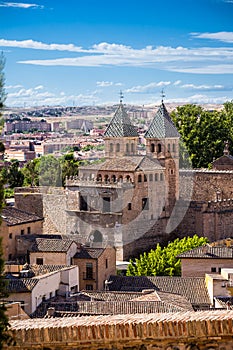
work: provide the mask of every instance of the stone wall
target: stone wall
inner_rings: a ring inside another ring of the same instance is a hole
[[[37,319],[11,322],[11,332],[16,341],[16,346],[8,346],[7,349],[14,350],[44,349],[49,350],[75,350],[73,349],[110,350],[186,350],[232,350],[233,326],[233,311],[223,310],[225,311],[185,312],[161,314],[144,314],[105,316],[88,316],[73,318],[61,318]]]

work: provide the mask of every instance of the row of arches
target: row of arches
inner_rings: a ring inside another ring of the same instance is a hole
[[[154,174],[139,174],[138,177],[138,183],[140,183],[150,181],[150,182],[155,181],[164,181],[164,174],[162,173],[158,174],[160,173],[156,173]]]
[[[115,152],[117,153],[121,151],[125,152],[127,154],[132,153],[130,154],[134,154],[135,152],[135,144],[133,143],[127,143],[126,142],[125,149],[126,150],[122,149],[124,145],[119,144],[121,143],[115,143],[117,144],[110,143],[109,147],[109,151],[112,152],[114,152],[114,148],[115,148]]]
[[[158,144],[151,143],[150,146],[150,152],[153,153],[161,153],[162,151],[162,144],[158,143]],[[174,142],[171,146],[170,142],[168,145],[167,143],[167,151],[169,152],[173,151],[171,152],[176,152],[176,145]]]

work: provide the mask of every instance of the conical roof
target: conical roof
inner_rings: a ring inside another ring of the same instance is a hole
[[[135,126],[132,125],[129,117],[122,103],[120,103],[106,130],[104,134],[105,137],[137,137],[138,135],[137,131]]]
[[[176,137],[180,137],[180,136],[164,104],[165,103],[162,103],[154,117],[146,133],[145,134],[145,138],[165,138]]]

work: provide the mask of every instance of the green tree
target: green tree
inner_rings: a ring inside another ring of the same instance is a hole
[[[61,167],[60,162],[58,159],[51,155],[46,155],[48,156],[43,156],[40,158],[39,169],[38,168],[39,174],[39,185],[42,186],[52,186],[57,187],[62,186]]]
[[[186,237],[182,239],[178,238],[162,249],[158,243],[155,250],[151,250],[149,253],[145,253],[141,254],[139,258],[134,260],[131,259],[127,271],[127,276],[155,276],[159,275],[176,276],[181,276],[181,261],[177,257],[180,253],[187,251],[205,244],[208,242],[208,239],[204,237],[198,237],[196,234],[192,237]]]
[[[40,166],[41,158],[36,158],[32,160],[27,162],[26,165],[22,168],[22,172],[24,176],[24,186],[38,186],[39,184],[39,180]]]
[[[66,177],[77,175],[78,175],[80,161],[76,160],[73,153],[67,153],[69,154],[65,154],[60,160],[62,175],[62,182],[63,186],[65,185],[65,181]]]
[[[10,188],[20,187],[23,185],[24,177],[23,173],[22,172],[19,167],[19,161],[15,159],[11,160],[11,164],[8,168],[7,171],[7,183],[9,184]]]
[[[184,147],[181,147],[180,160],[181,158],[181,167],[190,160],[192,165],[194,168],[209,167],[215,157],[217,158],[223,155],[224,141],[233,141],[232,126],[233,112],[232,103],[226,103],[225,108],[221,111],[205,111],[202,107],[190,104],[179,107],[170,114],[181,136],[182,140],[187,152],[184,152]],[[187,153],[190,156],[188,161]]]

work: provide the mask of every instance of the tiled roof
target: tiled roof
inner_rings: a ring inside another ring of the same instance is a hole
[[[38,281],[38,279],[34,278],[27,278],[23,279],[8,279],[7,288],[8,293],[14,293],[27,292],[31,292],[33,288],[37,285]]]
[[[129,300],[136,299],[142,296],[142,293],[140,292],[125,292],[105,291],[82,291],[81,294],[87,296],[91,299],[89,300],[102,301],[125,301]]]
[[[164,138],[174,137],[178,138],[180,136],[164,104],[162,103],[154,117],[146,133],[145,134],[145,138],[159,138],[157,139]]]
[[[143,170],[163,169],[158,160],[154,159],[150,159],[149,157],[145,156],[126,156],[121,158],[115,159],[108,159],[104,162],[99,164],[94,164],[81,167],[80,166],[80,170],[84,169],[93,169],[97,171],[135,171],[139,166]]]
[[[69,239],[54,239],[40,238],[36,238],[34,243],[30,251],[35,252],[67,252],[74,241]]]
[[[78,313],[84,314],[88,314],[92,315],[97,314],[101,315],[106,314],[126,314],[149,313],[160,313],[173,312],[184,311],[184,310],[188,311],[192,311],[194,309],[186,308],[186,309],[177,305],[174,305],[174,303],[158,301],[107,301],[109,302],[103,301],[98,301],[88,302],[83,301],[78,303]]]
[[[1,216],[3,220],[8,226],[12,226],[20,224],[43,220],[44,219],[34,214],[29,213],[21,210],[14,207],[6,207],[2,209],[2,211]]]
[[[195,248],[189,251],[182,253],[177,256],[180,258],[194,258],[213,259],[229,259],[233,258],[233,247],[221,246],[214,246],[208,245],[208,244],[203,246]]]
[[[105,248],[95,248],[81,247],[81,249],[75,254],[73,258],[82,259],[97,259],[103,253],[104,249]]]
[[[129,117],[122,103],[120,103],[116,111],[107,128],[104,134],[105,137],[137,137],[138,135],[136,128],[132,125]]]
[[[110,278],[111,284],[109,284],[109,289],[112,291],[141,291],[144,289],[153,289],[165,292],[177,294],[181,295],[187,298],[190,303],[194,306],[199,305],[205,305],[207,306],[211,304],[210,299],[205,282],[205,278],[199,277],[180,277],[158,276],[127,276],[111,276]]]

